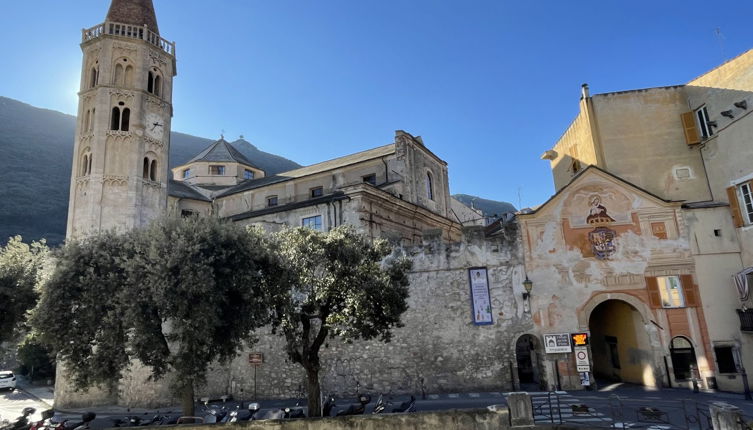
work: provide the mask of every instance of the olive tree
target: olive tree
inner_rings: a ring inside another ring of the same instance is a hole
[[[273,328],[285,337],[286,351],[290,359],[304,368],[307,376],[307,397],[310,416],[319,416],[321,411],[319,373],[321,366],[319,352],[327,339],[338,338],[346,342],[358,339],[379,339],[386,342],[390,341],[392,328],[401,326],[400,317],[406,310],[409,284],[407,275],[412,263],[406,258],[388,258],[393,251],[385,240],[372,240],[358,233],[351,227],[342,226],[325,233],[306,228],[287,229],[277,233],[273,239],[280,266],[284,269],[276,281],[280,287],[274,306]]]
[[[5,246],[0,247],[0,343],[12,339],[16,331],[26,320],[26,313],[35,306],[38,296],[35,288],[43,272],[48,249],[44,241],[25,244],[20,236],[16,236],[9,239]]]
[[[70,373],[75,386],[81,389],[118,380],[134,359],[150,367],[155,380],[171,373],[176,397],[180,397],[184,414],[193,415],[194,386],[205,382],[207,368],[213,361],[228,362],[245,346],[254,342],[253,330],[269,321],[270,286],[264,280],[278,276],[262,232],[209,218],[159,220],[147,228],[120,234],[107,232],[79,241],[68,242],[59,252],[57,268],[45,285],[33,318],[34,327],[54,349]]]

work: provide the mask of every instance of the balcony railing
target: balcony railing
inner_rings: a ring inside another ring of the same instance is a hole
[[[742,331],[753,332],[753,309],[748,309],[744,310],[740,309],[737,309],[737,312],[740,319],[740,330]]]
[[[111,22],[105,22],[90,28],[82,30],[82,43],[95,39],[104,35],[110,35],[143,40],[159,48],[170,55],[175,56],[175,43],[167,40],[163,38],[156,33],[148,29],[146,25],[142,26]]]

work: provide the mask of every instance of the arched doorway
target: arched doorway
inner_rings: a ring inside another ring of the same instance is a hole
[[[697,363],[694,348],[691,342],[686,338],[682,336],[677,336],[672,339],[670,346],[670,353],[675,381],[680,382],[690,380],[692,376],[692,372],[691,368],[697,369]]]
[[[515,347],[518,379],[520,391],[535,391],[540,389],[542,385],[541,368],[541,356],[539,351],[537,338],[529,334],[524,334],[517,339]]]
[[[635,307],[623,300],[609,299],[596,306],[592,311],[589,318],[589,327],[591,334],[591,346],[593,362],[593,372],[595,377],[603,381],[618,382],[627,382],[656,387],[657,383],[653,369],[654,360],[650,340],[641,314]]]

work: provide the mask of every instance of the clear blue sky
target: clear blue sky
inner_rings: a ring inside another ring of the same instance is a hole
[[[518,203],[519,189],[523,207],[542,203],[554,192],[548,162],[539,159],[540,154],[551,147],[577,113],[581,83],[589,82],[592,93],[681,84],[753,46],[753,1],[608,1],[366,0],[203,0],[154,0],[162,36],[177,42],[178,74],[175,81],[173,130],[210,138],[244,136],[260,148],[306,165],[392,142],[396,128],[421,136],[429,148],[449,163],[451,191]],[[103,22],[110,0],[37,0],[5,2],[0,20],[3,43],[0,95],[75,115],[81,58],[79,29]]]

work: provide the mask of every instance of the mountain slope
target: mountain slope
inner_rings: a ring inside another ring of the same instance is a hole
[[[486,199],[471,195],[463,194],[456,194],[451,196],[468,206],[476,209],[480,209],[485,216],[490,217],[496,217],[508,212],[515,212],[516,210],[514,206],[507,202],[497,201]]]
[[[0,199],[4,204],[0,206],[0,244],[4,244],[8,237],[19,234],[27,241],[45,238],[53,245],[61,243],[65,236],[75,124],[75,117],[58,112],[39,108],[8,98],[0,97],[0,178]],[[297,163],[279,156],[262,151],[244,139],[233,143],[239,150],[259,167],[272,174],[301,167]],[[170,167],[182,164],[208,146],[212,140],[174,132],[171,134]]]

